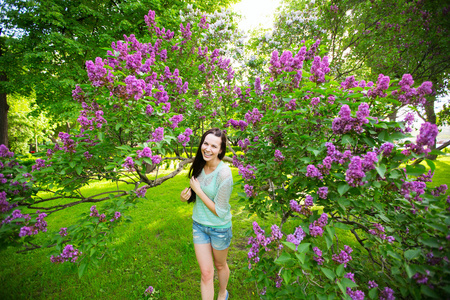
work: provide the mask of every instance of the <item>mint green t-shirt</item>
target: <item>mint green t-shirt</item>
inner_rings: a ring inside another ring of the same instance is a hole
[[[227,228],[231,226],[231,214],[229,200],[231,195],[233,184],[232,174],[230,168],[222,160],[214,171],[206,175],[203,169],[197,179],[199,180],[201,189],[206,195],[210,199],[215,203],[215,209],[218,216],[211,212],[201,199],[197,195],[193,210],[193,215],[192,217],[194,221],[205,226],[219,228]]]

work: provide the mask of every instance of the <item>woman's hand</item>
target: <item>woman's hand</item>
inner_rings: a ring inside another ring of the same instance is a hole
[[[186,188],[181,192],[180,196],[180,200],[183,202],[186,202],[191,197],[191,193],[192,193],[190,188]]]
[[[197,179],[192,176],[190,180],[190,186],[192,190],[193,191],[198,195],[199,195],[201,190],[200,183]]]

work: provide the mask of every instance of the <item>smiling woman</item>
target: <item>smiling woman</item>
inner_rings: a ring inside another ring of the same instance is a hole
[[[214,265],[217,269],[219,280],[218,300],[228,299],[228,293],[226,289],[230,272],[226,261],[232,235],[231,224],[231,214],[229,201],[232,190],[233,181],[230,168],[222,162],[226,148],[226,136],[224,132],[216,127],[205,132],[201,139],[196,156],[189,173],[190,181],[190,188],[185,188],[181,193],[180,197],[181,201],[195,202],[193,210],[193,239],[196,256],[201,270],[201,289],[202,299],[214,299]]]

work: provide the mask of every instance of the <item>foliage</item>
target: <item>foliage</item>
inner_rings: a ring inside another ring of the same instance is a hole
[[[34,151],[39,150],[38,145],[50,140],[53,135],[56,124],[47,117],[43,111],[39,111],[34,102],[28,98],[17,95],[14,95],[8,99],[10,103],[8,126],[9,145],[11,150],[16,153],[24,154],[30,152],[30,144],[34,144]]]
[[[245,114],[245,127],[229,123],[237,129],[245,156],[233,158],[243,178],[241,185],[246,193],[242,195],[248,209],[263,217],[274,212],[280,216],[280,222],[271,226],[271,235],[255,223],[253,227],[255,236],[250,238],[249,265],[252,281],[256,282],[263,299],[322,298],[332,295],[342,298],[362,299],[365,295],[370,298],[393,299],[392,295],[407,298],[425,296],[438,298],[448,294],[449,216],[449,198],[444,197],[447,185],[426,189],[426,182],[431,181],[435,167],[433,161],[427,160],[429,168],[411,163],[430,152],[438,131],[436,125],[424,123],[415,142],[409,135],[409,123],[381,121],[376,116],[385,114],[403,87],[404,81],[393,82],[381,75],[376,84],[361,82],[358,86],[347,80],[340,85],[325,75],[330,72],[327,57],[315,57],[312,63],[305,60],[306,48],[302,48],[296,55],[286,50],[279,57],[277,52],[272,53],[269,77],[257,78],[238,110]],[[341,236],[348,232],[359,242],[359,247],[349,247]],[[424,96],[432,91],[425,82],[418,90]],[[310,210],[313,205],[323,207],[323,214]]]
[[[108,47],[113,42],[123,38],[124,34],[134,33],[139,39],[147,34],[143,18],[149,9],[156,11],[160,25],[173,32],[179,25],[179,11],[185,9],[189,5],[210,13],[233,2],[233,0],[169,1],[150,0],[138,1],[105,1],[101,0],[91,1],[82,0],[76,1],[52,0],[26,1],[7,0],[0,4],[1,32],[5,37],[5,48],[0,58],[0,70],[6,73],[8,80],[1,82],[0,92],[9,94],[16,93],[28,95],[34,91],[38,105],[62,120],[76,121],[77,108],[71,100],[71,91],[76,83],[86,83],[85,61],[94,59],[104,53],[104,47]]]

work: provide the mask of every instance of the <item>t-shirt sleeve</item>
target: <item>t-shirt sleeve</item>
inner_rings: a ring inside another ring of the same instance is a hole
[[[232,192],[233,184],[233,180],[231,171],[227,166],[220,169],[216,182],[217,192],[214,200],[215,204],[215,209],[218,217],[223,218],[229,213],[231,207],[229,203],[230,197]]]

